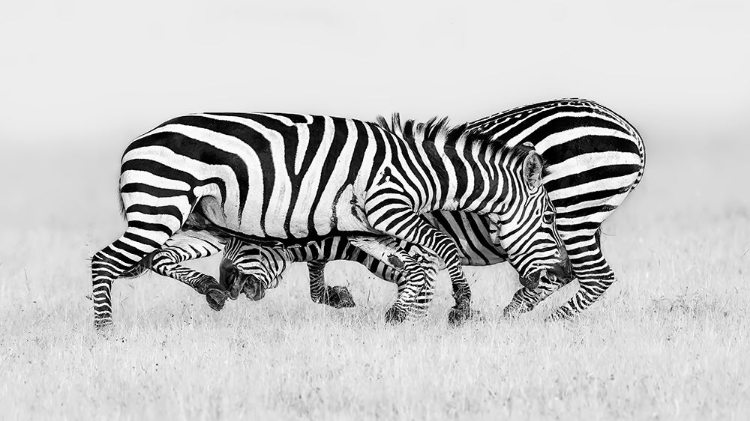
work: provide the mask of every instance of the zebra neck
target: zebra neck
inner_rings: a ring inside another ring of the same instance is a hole
[[[437,188],[436,203],[426,204],[436,210],[472,212],[482,213],[495,212],[506,204],[500,202],[505,196],[505,181],[508,177],[500,167],[501,153],[496,147],[486,142],[459,142],[454,145],[448,144],[436,150],[434,155],[429,154],[429,148],[425,148],[437,177]]]

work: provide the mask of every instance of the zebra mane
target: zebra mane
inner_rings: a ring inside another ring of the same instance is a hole
[[[375,123],[382,128],[391,132],[408,142],[437,142],[440,138],[445,144],[454,145],[462,138],[474,147],[489,147],[496,150],[506,149],[514,153],[519,153],[524,156],[534,148],[519,147],[509,147],[503,142],[490,141],[489,137],[480,130],[475,128],[469,129],[467,122],[456,126],[450,127],[448,117],[434,117],[423,123],[418,123],[411,119],[402,122],[400,113],[393,113],[389,122],[382,116],[377,117]]]
[[[504,150],[513,155],[524,158],[531,152],[535,150],[532,144],[521,144],[514,146],[510,146],[504,141],[493,141],[479,129],[468,129],[468,123],[450,127],[448,117],[434,117],[423,123],[418,123],[411,119],[402,122],[400,113],[393,113],[390,122],[382,116],[377,116],[375,123],[382,128],[393,133],[409,143],[429,142],[436,143],[439,139],[449,145],[454,145],[462,138],[473,148],[487,147],[496,151]],[[543,163],[542,175],[546,176],[548,172],[547,165]]]
[[[468,125],[466,123],[453,127],[449,126],[449,117],[444,117],[440,118],[434,117],[423,123],[417,123],[414,119],[409,119],[403,122],[399,113],[393,113],[389,123],[383,115],[376,118],[376,124],[389,131],[410,142],[436,142],[440,137],[444,137],[448,141],[454,142],[463,136],[467,136],[467,139],[477,137],[478,133],[473,130],[467,130]]]

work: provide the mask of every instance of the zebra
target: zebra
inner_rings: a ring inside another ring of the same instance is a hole
[[[461,268],[456,245],[419,215],[439,209],[486,213],[500,228],[501,235],[519,246],[508,254],[522,278],[538,282],[564,272],[567,258],[553,222],[554,209],[541,182],[542,161],[533,149],[523,146],[511,148],[489,142],[487,137],[462,125],[449,129],[446,119],[431,121],[413,131],[415,139],[405,140],[373,123],[339,117],[273,113],[202,113],[177,117],[136,138],[123,153],[120,175],[120,200],[127,227],[122,236],[92,256],[92,269],[95,327],[103,327],[112,324],[111,282],[161,246],[185,225],[207,221],[225,236],[287,244],[304,242],[339,235],[388,235],[416,244],[445,262],[451,277],[456,305],[449,314],[449,321],[459,323],[470,314],[471,291]],[[402,322],[425,281],[420,265],[407,260],[403,269],[409,281],[386,314],[386,321]],[[174,261],[159,266],[160,274],[175,277],[208,297],[224,290],[211,277],[186,278]],[[531,259],[523,259],[525,251],[541,247],[547,250]]]
[[[389,237],[379,237],[376,241],[380,246],[381,254],[377,257],[358,247],[358,238],[337,236],[295,247],[268,247],[234,237],[227,239],[220,267],[220,282],[230,293],[231,298],[235,300],[241,291],[251,300],[256,301],[263,298],[267,289],[277,287],[285,271],[291,263],[307,261],[310,265],[321,261],[342,260],[358,262],[383,279],[397,285],[399,291],[406,287],[406,277],[402,269],[406,260],[415,259],[424,267],[426,285],[419,294],[409,313],[409,317],[418,318],[425,315],[433,294],[432,286],[440,268],[440,262],[417,246]],[[353,307],[354,303],[346,287],[328,287],[323,279],[317,281],[311,278],[310,287],[310,297],[314,303],[326,304],[337,308]]]
[[[496,142],[510,146],[526,143],[531,144],[543,159],[545,173],[543,182],[556,208],[556,225],[562,237],[576,277],[580,285],[574,296],[564,305],[553,312],[550,319],[566,319],[574,317],[594,303],[615,281],[615,275],[602,253],[600,240],[602,223],[640,183],[645,170],[645,150],[642,138],[636,129],[623,118],[611,110],[593,101],[582,99],[560,99],[516,108],[468,123],[468,127],[486,134]],[[503,262],[498,257],[498,244],[487,241],[487,232],[475,232],[478,226],[473,219],[458,219],[453,212],[434,212],[441,220],[436,225],[457,243],[462,253],[472,252],[473,259],[465,260],[462,264],[481,266]],[[537,304],[574,278],[556,277],[553,282],[541,282],[535,288],[527,284],[517,291],[503,312],[507,317],[532,310]],[[311,284],[319,289],[325,288],[323,260],[308,263]],[[398,118],[393,118],[390,123],[382,119],[377,120],[382,126],[399,134],[403,128]],[[382,268],[367,268],[380,277]],[[465,244],[473,244],[473,248],[460,247]],[[339,260],[338,256],[332,255],[330,260]]]
[[[544,162],[543,183],[556,209],[556,224],[571,262],[574,278],[544,278],[536,288],[524,287],[518,290],[504,312],[507,316],[531,310],[541,301],[573,279],[578,279],[579,288],[571,299],[551,313],[550,319],[569,319],[578,315],[599,299],[617,278],[601,252],[601,225],[637,186],[643,178],[646,160],[645,149],[642,137],[633,125],[612,110],[590,100],[574,98],[568,98],[527,105],[496,114],[468,123],[468,127],[489,136],[494,142],[511,147],[521,144],[531,144]]]
[[[387,250],[377,258],[357,246],[357,238],[341,237],[332,237],[293,247],[269,247],[231,237],[225,239],[209,234],[211,226],[203,226],[201,230],[196,227],[184,228],[174,236],[156,253],[143,259],[129,274],[120,276],[137,276],[166,260],[181,261],[200,258],[218,251],[223,251],[220,267],[219,283],[229,294],[229,298],[236,299],[242,291],[248,298],[255,301],[263,298],[266,290],[277,286],[289,264],[296,262],[307,262],[310,275],[310,297],[313,302],[328,305],[336,308],[351,307],[355,305],[348,288],[325,285],[324,266],[328,261],[341,260],[357,262],[382,279],[397,285],[399,291],[404,288],[406,279],[400,267],[405,259],[418,258],[425,266],[425,276],[430,286],[434,281],[442,265],[414,244],[389,238],[380,238],[376,241]],[[487,217],[472,213],[450,212],[434,212],[423,215],[431,224],[457,242],[462,265],[477,266],[496,264],[507,260],[507,256],[497,237],[497,228]],[[415,318],[427,313],[426,307],[431,300],[432,293],[430,288],[425,288],[413,310]],[[188,268],[181,268],[198,276],[203,275]]]
[[[378,239],[382,252],[377,255],[367,252],[360,247],[357,238],[332,237],[321,241],[309,243],[301,247],[273,248],[232,238],[230,244],[225,247],[220,267],[220,282],[225,289],[232,290],[230,297],[235,300],[239,294],[240,285],[246,285],[245,295],[253,301],[263,297],[258,291],[276,287],[288,265],[297,262],[307,262],[310,276],[310,297],[313,302],[325,304],[338,308],[355,306],[353,300],[345,287],[331,287],[325,284],[324,267],[328,261],[342,260],[357,262],[382,279],[396,284],[399,290],[403,288],[405,279],[401,268],[403,259],[418,258],[426,268],[426,277],[431,286],[437,276],[438,270],[444,268],[441,262],[433,260],[419,248],[407,242],[388,237]],[[457,243],[462,266],[485,266],[507,261],[507,253],[503,250],[497,235],[497,228],[487,217],[473,213],[451,212],[434,212],[423,215],[430,223]],[[425,288],[420,302],[415,309],[415,316],[426,314],[426,306],[431,301],[432,292],[430,288]]]

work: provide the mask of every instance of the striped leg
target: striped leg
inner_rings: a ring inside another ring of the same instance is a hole
[[[327,262],[326,260],[315,260],[308,263],[308,268],[310,280],[310,296],[313,302],[327,305],[336,308],[346,308],[355,306],[352,296],[346,287],[332,286],[325,285],[324,267]]]
[[[132,268],[148,254],[158,249],[169,237],[172,233],[162,232],[150,232],[148,237],[141,235],[144,230],[136,226],[129,224],[124,234],[114,242],[95,254],[92,259],[93,298],[94,304],[94,324],[96,328],[102,328],[112,324],[111,289],[112,283],[118,276]]]
[[[600,245],[600,232],[598,229],[593,236],[577,243],[579,247],[568,251],[575,277],[579,280],[579,289],[574,296],[564,305],[555,311],[549,318],[554,319],[568,319],[576,316],[596,301],[616,280],[614,273],[603,256]]]
[[[526,312],[533,310],[538,304],[560,288],[570,282],[570,280],[560,280],[556,279],[553,282],[549,282],[541,280],[536,289],[530,289],[526,287],[520,288],[514,295],[510,303],[503,309],[503,317],[513,317]]]
[[[434,296],[434,287],[439,271],[439,260],[437,256],[430,253],[423,249],[417,247],[415,251],[420,255],[418,258],[425,274],[425,282],[424,286],[415,299],[409,319],[417,319],[426,317],[430,305]]]
[[[218,311],[222,309],[227,298],[226,290],[212,277],[187,267],[182,266],[178,263],[210,256],[221,251],[223,247],[218,239],[206,233],[198,231],[180,231],[167,241],[163,247],[145,257],[136,267],[121,275],[121,277],[132,277],[137,276],[150,269],[158,274],[175,279],[191,287],[201,294],[205,295],[209,306],[214,310]]]
[[[419,261],[402,249],[394,246],[392,239],[385,237],[353,237],[348,241],[372,257],[390,266],[400,270],[403,274],[404,281],[398,284],[398,297],[395,304],[386,312],[385,318],[388,323],[399,323],[407,319],[417,296],[422,291],[426,282],[425,273]]]
[[[324,273],[324,269],[327,262],[326,260],[316,260],[314,261],[308,262],[307,267],[308,266],[310,286],[310,294],[311,300],[315,303],[326,303],[327,299],[327,294]]]
[[[440,267],[440,261],[438,256],[418,246],[408,245],[404,250],[399,247],[402,243],[392,238],[386,238],[378,241],[379,244],[385,245],[392,250],[392,254],[384,259],[382,255],[377,258],[370,254],[362,260],[362,264],[373,274],[389,282],[396,284],[399,297],[410,286],[407,276],[403,269],[403,263],[407,260],[414,261],[419,265],[425,279],[424,285],[417,294],[405,319],[414,320],[425,317],[434,295],[434,287]]]
[[[173,248],[168,248],[157,251],[152,258],[152,270],[157,273],[177,280],[191,287],[199,293],[206,296],[206,301],[213,310],[218,311],[222,309],[228,296],[226,291],[215,278],[179,264],[184,261],[197,258],[206,257],[211,254],[205,254],[196,253],[194,254],[182,253],[178,250]],[[196,250],[189,250],[195,253]]]
[[[378,230],[414,244],[437,256],[445,263],[451,278],[456,305],[449,314],[449,322],[456,324],[460,323],[471,316],[470,302],[471,298],[470,288],[462,270],[458,246],[451,238],[436,229],[422,217],[414,213],[408,205],[392,206],[385,210],[385,201],[376,197],[371,197],[366,204],[366,209],[371,225]],[[407,279],[405,288],[394,305],[389,311],[396,321],[403,320],[414,301],[415,297],[424,286],[424,272],[419,264],[406,264],[403,269]]]
[[[131,270],[146,256],[156,251],[170,239],[183,225],[199,198],[189,194],[175,194],[169,197],[151,195],[140,190],[150,190],[137,183],[132,181],[132,175],[121,175],[121,193],[122,205],[127,223],[127,229],[121,237],[97,253],[92,258],[92,281],[94,308],[94,324],[98,329],[112,324],[111,288],[113,280],[122,274]]]

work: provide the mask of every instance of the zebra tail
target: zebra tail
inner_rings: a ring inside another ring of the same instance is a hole
[[[642,179],[644,174],[646,162],[646,155],[645,146],[642,138],[636,128],[631,126],[635,134],[640,141],[639,145],[639,149],[641,161],[641,166],[637,178],[634,182],[631,188],[631,193],[635,189]]]
[[[125,218],[125,207],[121,191],[119,186],[118,184],[118,193],[119,203],[120,213],[123,219]],[[118,183],[119,185],[119,180],[118,179]]]

